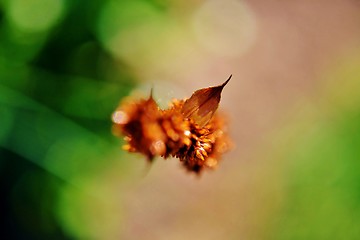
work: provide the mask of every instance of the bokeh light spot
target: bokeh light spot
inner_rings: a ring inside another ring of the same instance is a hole
[[[108,50],[113,54],[118,57],[127,59],[127,57],[144,51],[152,42],[158,38],[159,34],[160,26],[162,23],[160,14],[157,9],[150,5],[149,3],[142,1],[116,2],[110,1],[104,8],[100,16],[98,30],[100,39]]]
[[[33,32],[38,32],[45,31],[49,29],[56,24],[59,19],[63,13],[65,5],[63,0],[13,0],[9,2],[8,13],[11,21],[20,29],[24,31]]]
[[[129,118],[127,114],[123,111],[115,111],[112,116],[112,119],[114,123],[119,124],[124,124],[128,122]]]
[[[122,220],[122,211],[120,201],[120,197],[114,197],[112,191],[116,190],[115,186],[107,187],[110,186],[100,180],[100,179],[96,182],[85,183],[83,189],[79,189],[71,186],[66,186],[60,194],[58,213],[59,220],[63,223],[64,227],[68,233],[81,239],[120,239]]]
[[[240,1],[232,0],[228,1],[216,0],[208,0],[195,13],[193,19],[193,29],[199,43],[209,51],[216,54],[226,56],[238,56],[245,52],[252,44],[256,38],[256,24],[255,17],[249,7]]]

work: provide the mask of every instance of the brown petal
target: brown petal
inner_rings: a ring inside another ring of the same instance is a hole
[[[182,108],[182,113],[186,118],[190,118],[201,127],[205,126],[211,119],[213,115],[218,107],[220,101],[221,95],[222,90],[229,81],[233,75],[230,76],[223,84],[218,86],[205,88],[195,91],[190,98],[186,100]]]

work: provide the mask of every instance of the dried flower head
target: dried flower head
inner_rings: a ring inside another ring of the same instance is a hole
[[[113,133],[119,136],[123,135],[126,142],[124,149],[130,152],[138,152],[144,154],[150,163],[156,155],[167,159],[170,156],[178,158],[187,169],[192,172],[199,173],[206,167],[212,169],[218,165],[221,155],[229,149],[231,144],[230,140],[227,134],[226,124],[224,118],[216,113],[221,96],[221,92],[232,76],[220,86],[205,88],[195,91],[189,99],[181,100],[174,99],[169,109],[161,110],[151,96],[146,100],[142,99],[138,101],[128,100],[123,101],[113,114]]]

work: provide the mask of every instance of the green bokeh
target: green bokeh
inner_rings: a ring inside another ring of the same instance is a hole
[[[283,201],[279,210],[269,225],[272,239],[358,239],[360,232],[359,227],[360,221],[360,115],[359,94],[355,87],[359,85],[360,70],[357,66],[358,56],[344,60],[342,64],[333,70],[326,77],[325,86],[319,96],[318,104],[301,104],[302,110],[294,114],[294,121],[281,132],[277,147],[281,147],[280,155],[276,154],[282,166]]]
[[[61,0],[51,1],[35,0],[29,1],[3,1],[0,6],[0,157],[0,169],[3,183],[1,209],[3,209],[1,235],[7,239],[72,239],[81,235],[83,231],[71,229],[81,226],[72,224],[71,217],[61,213],[87,211],[78,206],[83,206],[85,199],[81,193],[88,188],[85,183],[94,178],[110,167],[117,170],[121,176],[127,176],[127,161],[123,161],[120,149],[120,142],[111,135],[111,114],[123,96],[127,96],[135,84],[136,80],[127,66],[113,57],[103,48],[96,34],[98,14],[107,1],[69,1]],[[67,188],[78,194],[71,197],[74,201],[63,207],[61,198],[66,202]],[[95,199],[99,198],[95,189],[90,189],[86,192]],[[80,222],[84,222],[87,217],[86,213]]]
[[[143,161],[134,161],[138,156],[124,153],[120,147],[122,140],[111,135],[111,115],[121,99],[129,94],[137,85],[139,76],[145,81],[158,76],[173,76],[182,71],[197,75],[203,70],[214,74],[226,65],[230,69],[242,64],[239,56],[229,59],[208,50],[195,38],[192,20],[203,1],[190,1],[185,4],[179,0],[77,0],[0,0],[0,173],[2,178],[1,195],[1,236],[5,239],[119,239],[139,231],[152,236],[166,236],[170,233],[166,226],[179,231],[179,236],[187,236],[208,225],[207,233],[221,229],[218,239],[222,236],[231,236],[239,240],[238,232],[249,232],[268,239],[358,239],[360,235],[360,110],[360,56],[357,52],[349,58],[340,59],[336,67],[321,70],[327,74],[319,83],[316,99],[303,99],[283,124],[268,137],[273,144],[266,157],[273,166],[269,170],[276,180],[262,181],[268,176],[258,177],[260,166],[252,165],[254,175],[246,179],[248,185],[233,181],[234,174],[220,186],[212,180],[197,181],[187,175],[176,176],[177,183],[172,182],[173,176],[163,172],[167,179],[148,178],[141,185],[132,181],[134,167],[144,167]],[[268,190],[275,181],[278,185],[280,198],[276,203],[264,199],[258,200],[256,192],[271,194],[274,200],[277,196]],[[261,61],[253,60],[255,65],[277,61],[275,56]],[[143,218],[149,220],[158,217],[158,225],[142,222]],[[197,186],[198,192],[178,191]],[[258,86],[274,91],[272,82],[267,85]],[[272,211],[269,221],[263,216]],[[240,163],[243,155],[233,157]],[[248,221],[244,216],[250,216],[257,220]],[[236,101],[230,107],[238,111]],[[215,180],[220,173],[208,176]],[[235,118],[235,127],[246,128],[238,125]],[[280,85],[276,90],[285,91]],[[133,208],[125,209],[125,203]],[[147,229],[148,225],[159,229]],[[149,202],[156,204],[147,208]],[[170,209],[171,214],[163,212]],[[183,227],[192,226],[192,230]]]

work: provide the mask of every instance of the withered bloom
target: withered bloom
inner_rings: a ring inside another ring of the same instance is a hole
[[[227,135],[227,130],[224,118],[215,112],[219,104],[222,90],[231,78],[231,75],[226,82],[221,85],[214,87],[205,88],[195,91],[189,99],[181,100],[173,100],[169,109],[161,110],[151,96],[146,100],[142,99],[138,101],[126,100],[122,102],[113,115],[113,133],[119,136],[124,135],[124,138],[127,143],[124,147],[126,151],[143,153],[151,163],[155,156],[161,156],[167,158],[170,156],[179,158],[183,165],[190,171],[200,173],[205,167],[213,169],[218,165],[221,155],[230,148],[230,141]]]

